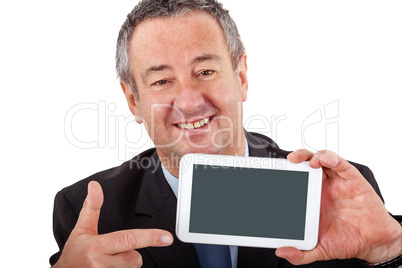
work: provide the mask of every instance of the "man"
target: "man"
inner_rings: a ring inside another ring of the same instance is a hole
[[[310,161],[310,167],[324,169],[319,242],[315,249],[303,252],[293,248],[281,248],[276,250],[238,247],[230,249],[232,267],[293,267],[293,265],[309,264],[305,267],[364,267],[389,260],[388,267],[394,267],[399,260],[402,249],[402,229],[400,223],[388,214],[382,202],[380,193],[371,171],[365,166],[350,163],[331,152],[321,151],[314,154],[302,149],[291,153],[279,149],[273,141],[261,135],[245,132],[242,127],[242,102],[246,101],[248,87],[246,54],[234,23],[226,11],[214,0],[143,0],[129,15],[120,32],[117,47],[117,69],[129,107],[137,122],[144,124],[156,147],[144,152],[118,167],[98,173],[59,192],[55,199],[54,222],[54,234],[61,250],[49,260],[54,267],[170,267],[200,267],[208,257],[203,256],[190,244],[183,243],[174,236],[176,201],[175,193],[179,169],[178,160],[185,154],[195,152],[213,154],[287,158],[292,162]]]

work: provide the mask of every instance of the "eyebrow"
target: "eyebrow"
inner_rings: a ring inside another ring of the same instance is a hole
[[[206,61],[215,61],[219,62],[223,60],[222,59],[220,56],[213,54],[204,54],[202,55],[197,57],[193,60],[193,64],[194,64]]]
[[[162,71],[168,69],[172,69],[172,67],[171,66],[162,64],[162,65],[151,66],[150,68],[146,69],[146,70],[141,76],[143,81],[146,81],[147,77],[151,75],[152,73]]]

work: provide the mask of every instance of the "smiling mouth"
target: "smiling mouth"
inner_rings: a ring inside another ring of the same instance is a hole
[[[210,121],[210,117],[206,117],[208,118],[205,118],[193,123],[181,124],[177,124],[179,128],[186,129],[196,129],[201,127],[205,125]]]

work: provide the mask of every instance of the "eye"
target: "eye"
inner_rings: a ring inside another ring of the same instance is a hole
[[[151,85],[165,85],[167,82],[167,80],[160,80],[156,82]]]
[[[207,70],[203,71],[199,74],[202,76],[207,76],[211,75],[216,71],[210,70]]]

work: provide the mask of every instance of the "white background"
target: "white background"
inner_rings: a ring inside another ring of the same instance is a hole
[[[113,166],[151,146],[141,128],[133,123],[114,71],[115,43],[120,26],[136,1],[33,1],[3,1],[0,5],[0,48],[1,184],[0,191],[2,252],[0,267],[11,261],[16,267],[46,267],[51,254],[58,250],[52,235],[52,216],[53,198],[58,190],[96,172]],[[224,0],[224,4],[229,10],[237,23],[248,53],[249,81],[249,98],[245,105],[245,120],[255,119],[248,128],[259,129],[274,138],[283,149],[292,150],[304,147],[314,150],[326,148],[339,152],[344,158],[368,165],[374,172],[386,201],[386,207],[391,213],[402,214],[400,159],[402,149],[400,119],[402,112],[399,93],[402,89],[402,3],[398,1],[343,0],[329,1],[245,1]],[[87,149],[80,148],[65,136],[65,119],[73,107],[82,104],[96,106],[98,110],[86,110],[75,114],[70,129],[78,141],[96,141],[95,148]],[[320,115],[322,110],[322,120],[312,125]],[[123,148],[126,141],[132,148]]]

